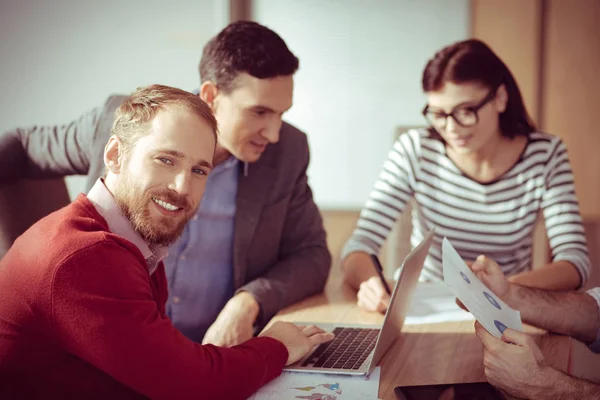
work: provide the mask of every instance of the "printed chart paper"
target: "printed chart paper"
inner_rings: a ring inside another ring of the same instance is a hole
[[[295,372],[283,372],[280,376],[264,386],[247,400],[295,400],[299,399],[312,400],[362,400],[377,399],[378,395],[380,376],[380,367],[376,367],[372,372],[369,377]]]
[[[520,313],[516,310],[512,309],[483,284],[465,263],[447,238],[444,238],[442,246],[443,272],[444,280],[457,297],[482,325],[493,335],[500,338],[507,327],[519,331],[523,331]]]

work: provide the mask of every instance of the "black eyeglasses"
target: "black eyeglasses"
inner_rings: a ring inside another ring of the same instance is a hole
[[[475,125],[479,122],[478,117],[478,111],[493,99],[497,92],[497,87],[489,92],[487,96],[477,104],[473,106],[455,108],[448,114],[442,111],[433,110],[429,110],[429,104],[423,109],[422,114],[433,128],[437,130],[444,130],[446,126],[448,117],[452,117],[456,123],[464,127],[470,127]]]

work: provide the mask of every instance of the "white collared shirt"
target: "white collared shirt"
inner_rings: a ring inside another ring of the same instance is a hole
[[[587,291],[586,293],[595,299],[598,305],[599,311],[600,313],[600,287],[596,287]],[[595,342],[591,343],[588,347],[594,352],[596,353],[600,353],[600,328],[599,328]]]

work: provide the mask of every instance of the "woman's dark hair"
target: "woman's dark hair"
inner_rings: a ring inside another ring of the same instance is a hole
[[[502,135],[513,138],[518,135],[526,135],[536,130],[535,124],[527,113],[520,91],[512,74],[508,68],[498,56],[481,40],[471,39],[452,44],[440,50],[428,62],[424,70],[422,80],[422,87],[424,92],[436,91],[441,89],[446,82],[451,82],[458,84],[469,82],[475,82],[483,85],[494,91],[501,85],[505,86],[508,97],[506,109],[499,117],[499,124]]]
[[[285,42],[278,34],[266,27],[255,22],[247,21],[238,21],[230,24],[214,37],[205,45],[199,66],[201,82],[210,81],[214,82],[221,91],[228,92],[234,89],[233,85],[235,79],[240,73],[244,72],[256,78],[263,79],[291,75],[295,73],[299,65],[298,59],[288,48]]]

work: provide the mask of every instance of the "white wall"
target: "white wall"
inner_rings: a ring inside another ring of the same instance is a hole
[[[442,46],[467,37],[469,28],[469,0],[253,0],[253,18],[279,33],[300,60],[300,69],[296,76],[294,105],[285,119],[302,129],[309,135],[312,157],[309,172],[310,180],[318,205],[323,208],[360,208],[366,199],[390,147],[395,125],[422,125],[424,121],[420,113],[425,101],[420,88],[421,73],[428,59]]]
[[[220,0],[143,0],[106,0],[90,2],[83,0],[3,0],[0,5],[0,132],[15,126],[63,123],[75,118],[84,112],[102,104],[110,93],[129,93],[139,86],[155,83],[160,83],[191,90],[199,86],[197,67],[203,45],[228,23],[228,2]],[[69,188],[72,196],[84,188],[83,179],[69,179]]]
[[[285,118],[309,134],[312,156],[309,174],[317,203],[324,208],[359,208],[364,203],[390,146],[394,126],[422,124],[421,109],[424,103],[420,88],[421,73],[426,61],[441,46],[466,37],[468,33],[468,0],[253,0],[253,18],[278,32],[300,59],[300,69],[296,77],[294,106]],[[127,93],[142,85],[160,83],[191,90],[198,85],[197,65],[204,43],[227,24],[229,2],[224,0],[144,0],[108,0],[92,2],[77,0],[7,0],[0,3],[0,131],[16,126],[67,122],[103,102],[110,93]],[[84,189],[84,179],[67,180],[72,196]]]

